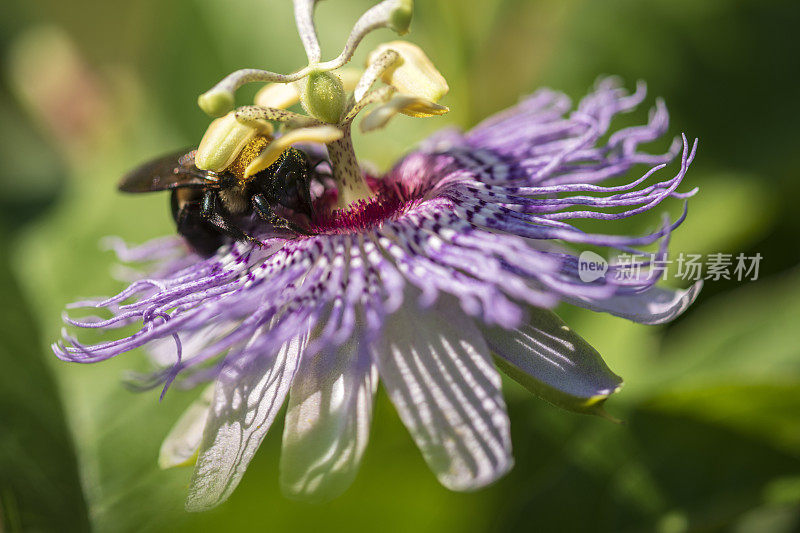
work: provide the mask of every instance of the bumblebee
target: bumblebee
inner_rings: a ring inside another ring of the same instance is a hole
[[[310,184],[317,174],[306,153],[290,147],[268,168],[245,178],[245,167],[266,143],[263,137],[256,137],[243,151],[234,163],[221,172],[198,169],[195,163],[196,150],[173,153],[146,163],[124,176],[118,187],[123,192],[138,193],[171,190],[171,208],[178,232],[197,253],[209,257],[229,238],[238,241],[250,240],[258,242],[246,228],[253,226],[254,217],[272,229],[281,229],[304,235],[311,234],[308,228],[315,215],[310,193]]]

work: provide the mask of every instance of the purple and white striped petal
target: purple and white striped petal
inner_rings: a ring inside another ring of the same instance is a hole
[[[377,368],[363,345],[350,341],[333,350],[323,350],[314,355],[305,353],[291,388],[283,436],[283,443],[280,462],[280,482],[284,493],[291,498],[317,502],[330,500],[345,491],[355,478],[368,440],[374,397],[378,382]]]
[[[247,467],[270,427],[283,403],[292,381],[306,340],[300,338],[286,344],[274,357],[262,357],[252,362],[248,368],[228,369],[218,378],[186,504],[187,509],[194,511],[212,508],[228,498],[240,481]]]
[[[374,353],[382,380],[389,396],[428,464],[443,485],[453,490],[473,490],[491,483],[507,472],[513,464],[508,417],[500,389],[501,381],[485,343],[478,330],[452,301],[440,302],[434,309],[426,311],[403,308],[388,318],[383,335],[375,344]]]
[[[639,323],[649,325],[661,324],[671,321],[688,309],[698,295],[703,285],[703,281],[699,281],[687,289],[683,290],[676,290],[658,287],[652,287],[638,294],[614,296],[600,301],[565,300],[574,304],[594,311],[605,312]]]

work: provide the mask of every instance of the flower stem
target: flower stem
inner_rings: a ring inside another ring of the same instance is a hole
[[[328,143],[327,147],[333,173],[333,177],[336,182],[338,191],[338,207],[344,209],[356,201],[370,198],[372,193],[364,178],[355,155],[351,137],[351,129],[349,124],[340,126],[344,134],[339,140]]]

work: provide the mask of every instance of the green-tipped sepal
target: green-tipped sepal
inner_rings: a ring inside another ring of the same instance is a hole
[[[482,327],[487,343],[494,353],[497,365],[508,375],[538,396],[555,405],[576,412],[599,415],[613,420],[602,408],[604,401],[622,388],[622,380],[608,368],[598,352],[587,342],[570,328],[555,313],[539,308],[530,308],[531,317],[528,325],[512,330],[495,327]]]

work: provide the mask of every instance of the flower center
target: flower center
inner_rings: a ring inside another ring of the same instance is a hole
[[[331,195],[323,195],[318,201],[317,216],[310,227],[314,233],[329,234],[341,234],[359,231],[380,225],[401,215],[416,202],[416,198],[408,198],[397,189],[389,187],[382,181],[367,175],[365,182],[370,186],[372,194],[367,198],[352,202],[345,208],[330,208],[337,200],[331,196],[337,195],[336,191]]]
[[[360,129],[365,132],[382,129],[397,113],[419,118],[445,114],[449,108],[434,103],[448,91],[447,83],[420,48],[410,43],[399,41],[383,44],[369,55],[365,70],[357,76],[343,66],[350,61],[357,46],[368,33],[379,28],[389,28],[400,34],[407,33],[413,5],[413,0],[384,0],[366,11],[355,24],[341,53],[334,59],[322,62],[313,16],[317,0],[295,0],[295,19],[308,59],[308,65],[288,75],[255,69],[242,69],[231,74],[197,99],[200,107],[211,116],[224,116],[211,125],[201,143],[199,166],[218,172],[235,165],[234,173],[245,179],[272,165],[284,150],[298,142],[315,142],[327,145],[333,178],[338,190],[336,203],[338,215],[329,220],[341,220],[341,225],[371,223],[392,210],[396,203],[365,182],[350,139],[352,123],[358,114],[370,106],[377,105],[360,121]],[[234,91],[246,82],[269,82],[256,96],[255,105],[234,109]],[[239,150],[252,150],[254,143],[247,144],[253,130],[270,137],[274,130],[273,122],[283,131],[267,144],[259,143],[258,153],[247,152],[246,157],[239,157]],[[297,103],[301,104],[306,115],[286,110]],[[380,81],[384,86],[372,89]]]

